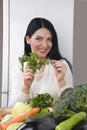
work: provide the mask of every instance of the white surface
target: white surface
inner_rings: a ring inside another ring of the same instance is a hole
[[[10,28],[10,38],[11,54],[11,66],[13,66],[13,64],[17,62],[17,57],[24,53],[23,52],[24,38],[24,37],[27,26],[31,19],[35,17],[44,17],[48,19],[53,23],[58,35],[59,46],[61,54],[64,56],[72,63],[73,59],[73,23],[74,5],[74,0],[50,0],[36,0],[38,1],[32,0],[26,0],[26,3],[25,0],[11,0],[10,3],[11,6],[10,11],[11,12],[10,17],[11,21],[10,22],[11,27]],[[14,61],[13,63],[12,59],[14,59]]]
[[[7,94],[6,94],[8,90],[9,83],[8,78],[9,80],[9,7],[8,9],[9,5],[9,1],[3,0],[3,62],[2,60],[3,64],[3,65],[2,69],[3,67],[2,74],[2,93],[3,91],[1,105],[3,106],[7,106],[7,101],[8,97],[7,99]]]

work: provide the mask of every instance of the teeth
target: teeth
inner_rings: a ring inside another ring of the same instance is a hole
[[[44,49],[40,49],[40,51],[47,51]]]

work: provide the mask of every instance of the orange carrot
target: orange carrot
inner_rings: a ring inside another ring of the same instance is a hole
[[[8,126],[18,122],[24,122],[26,118],[26,117],[35,115],[36,114],[40,112],[40,108],[38,107],[34,107],[36,108],[31,108],[33,109],[29,110],[23,114],[19,116],[18,116],[11,120],[5,123],[0,125],[0,130],[6,130]]]

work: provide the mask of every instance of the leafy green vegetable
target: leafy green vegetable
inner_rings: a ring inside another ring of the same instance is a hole
[[[24,55],[21,57],[19,57],[19,60],[21,64],[21,70],[24,71],[23,68],[24,70],[24,62],[28,62],[27,63],[29,67],[29,68],[33,70],[33,72],[36,72],[36,70],[41,68],[43,64],[44,65],[46,62],[46,60],[42,60],[36,53],[30,53],[30,55],[29,56],[25,55]]]
[[[75,87],[73,92],[71,96],[70,108],[74,111],[77,112],[81,111],[85,111],[87,114],[87,84],[83,84],[79,85]]]
[[[62,98],[61,100],[60,96],[55,102],[54,107],[54,112],[53,110],[54,114],[54,118],[57,118],[66,119],[74,115],[75,114],[77,114],[69,108],[69,99],[67,98]]]
[[[75,113],[83,111],[87,113],[87,84],[82,84],[78,85],[73,88],[68,88],[66,89],[62,92],[60,97],[55,101],[54,108],[54,117],[56,118],[63,117],[67,118],[66,117],[68,118],[75,114]]]
[[[53,106],[54,99],[53,98],[49,93],[45,93],[43,94],[38,94],[34,97],[30,99],[30,103],[31,107],[38,107],[42,108],[49,107]]]
[[[72,94],[74,90],[73,88],[66,88],[61,94],[61,98],[65,98],[69,96],[69,98],[71,94]]]

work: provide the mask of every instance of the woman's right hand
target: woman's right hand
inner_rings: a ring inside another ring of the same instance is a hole
[[[24,87],[23,85],[22,89],[24,93],[29,93],[30,88],[34,78],[34,72],[27,66],[26,66],[23,74],[24,82]]]

